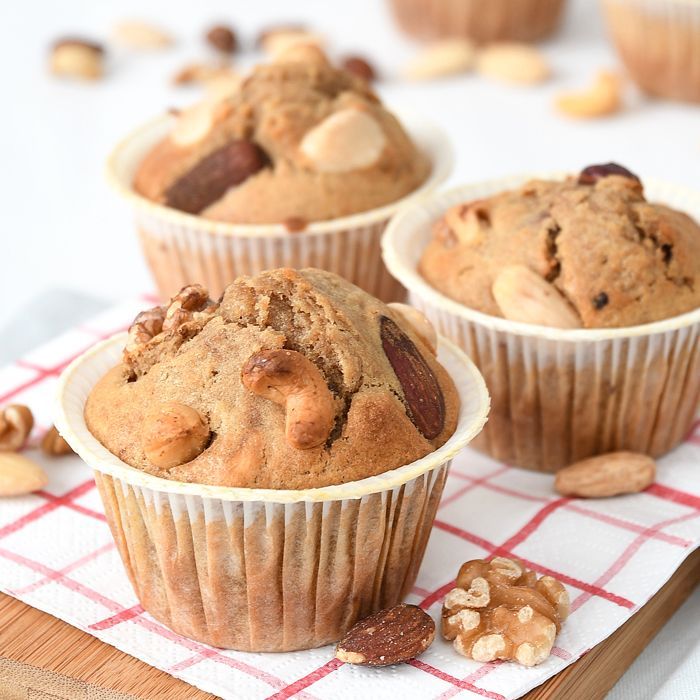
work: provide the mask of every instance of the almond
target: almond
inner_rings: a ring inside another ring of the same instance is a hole
[[[428,46],[405,67],[404,74],[408,79],[418,81],[429,80],[455,74],[466,73],[473,67],[476,54],[474,46],[469,40],[453,39],[447,39]]]
[[[404,662],[414,658],[426,650],[434,640],[435,632],[435,624],[431,617],[420,608],[413,605],[401,604],[391,608],[378,612],[358,622],[350,629],[339,643],[336,650],[336,658],[346,663],[373,666],[385,666]]]
[[[385,316],[380,316],[380,333],[383,349],[393,369],[402,388],[411,420],[422,435],[429,440],[436,438],[443,430],[445,419],[445,402],[438,380],[412,341],[393,320]]]
[[[155,26],[138,20],[123,21],[116,25],[113,31],[113,38],[115,42],[125,47],[138,50],[149,50],[165,48],[174,43],[172,36]]]
[[[165,205],[190,213],[198,213],[214,202],[221,198],[230,187],[240,184],[266,166],[268,162],[265,154],[257,145],[245,140],[234,140],[210,154],[172,184],[165,193]]]
[[[586,498],[600,498],[639,492],[644,490],[654,482],[656,471],[655,460],[644,454],[620,451],[601,455],[583,460],[558,471],[555,478],[555,490],[563,496],[574,496]]]
[[[416,333],[426,344],[434,355],[437,351],[437,333],[434,326],[426,316],[419,310],[409,305],[401,303],[394,302],[387,305],[401,315],[406,322],[411,326]]]
[[[581,322],[576,312],[556,288],[533,271],[522,265],[512,265],[504,268],[497,276],[492,287],[493,296],[503,316],[508,320],[566,329],[581,328]]]
[[[618,176],[627,178],[641,184],[639,177],[623,166],[613,162],[591,165],[584,168],[579,175],[578,180],[578,184],[585,185],[594,185],[600,180],[610,176]]]
[[[542,82],[550,77],[551,71],[542,53],[531,45],[507,42],[493,44],[482,50],[477,59],[476,67],[478,72],[487,77],[510,83],[533,84]]]
[[[386,145],[386,138],[380,125],[374,118],[365,112],[354,108],[347,108],[332,114],[306,133],[300,145],[300,150],[317,171],[334,173],[343,172],[369,167],[379,159]]]
[[[1,452],[0,457],[0,497],[11,496],[21,496],[43,488],[48,482],[48,477],[42,468],[31,460],[19,454],[11,452]]]
[[[568,116],[576,118],[593,118],[610,115],[620,110],[622,101],[622,87],[620,77],[608,71],[601,71],[597,76],[594,83],[588,88],[580,92],[561,94],[556,101],[556,105],[559,110]]]

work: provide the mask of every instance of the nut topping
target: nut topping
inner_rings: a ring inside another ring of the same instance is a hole
[[[360,56],[353,55],[345,57],[341,63],[341,67],[346,71],[370,83],[377,79],[377,75],[375,69],[366,59]]]
[[[512,265],[504,268],[497,276],[492,287],[493,296],[504,318],[508,320],[566,329],[580,328],[582,324],[577,314],[556,287],[525,266],[521,265]]]
[[[210,431],[204,418],[194,408],[175,402],[168,402],[161,405],[146,417],[143,424],[142,441],[143,450],[148,460],[155,466],[167,470],[191,461],[204,451],[210,439]]]
[[[266,155],[257,145],[245,140],[234,140],[210,154],[172,184],[165,193],[165,205],[195,215],[222,197],[229,188],[240,184],[266,166],[268,162]]]
[[[215,124],[219,123],[229,115],[231,108],[226,102],[215,101],[213,98],[199,103],[183,111],[177,115],[177,119],[170,134],[171,141],[176,145],[183,148],[187,148],[201,142],[210,132]],[[211,78],[210,85],[212,81],[219,78]]]
[[[23,446],[34,424],[34,420],[31,410],[27,407],[23,405],[13,404],[5,407],[0,413],[0,451],[17,451]]]
[[[412,341],[393,320],[385,316],[380,316],[380,333],[383,349],[394,371],[403,391],[409,417],[421,434],[428,440],[436,438],[443,431],[445,419],[445,405],[443,393],[436,377]]]
[[[72,448],[58,432],[54,425],[52,426],[44,436],[41,442],[41,449],[46,455],[53,456],[61,456],[74,453],[73,452]]]
[[[257,395],[278,404],[284,408],[286,414],[285,425],[286,442],[293,448],[303,450],[321,446],[329,437],[335,421],[334,397],[319,369],[303,354],[290,350],[276,349],[261,351],[251,356],[242,369],[241,380],[245,387]]]
[[[358,622],[350,629],[339,643],[336,650],[336,658],[346,663],[371,666],[385,666],[404,662],[416,657],[427,649],[435,638],[435,625],[431,617],[420,608],[413,605],[401,604],[392,608],[380,611]]]
[[[412,327],[415,332],[426,344],[430,349],[433,354],[437,354],[437,333],[434,326],[424,314],[416,308],[406,304],[396,302],[388,303],[388,307],[399,313],[408,324]]]
[[[348,108],[332,114],[309,131],[304,137],[300,145],[300,150],[317,171],[324,172],[337,173],[370,167],[379,159],[386,145],[386,138],[380,125],[373,117],[360,109]]]
[[[458,653],[481,662],[489,662],[497,659],[514,660],[525,666],[533,666],[544,661],[549,655],[561,623],[569,615],[569,596],[563,585],[548,575],[538,579],[534,571],[528,571],[517,561],[497,556],[490,562],[483,560],[472,560],[462,565],[457,578],[457,586],[446,595],[442,612],[442,635],[450,640]]]
[[[202,315],[206,316],[211,315],[218,305],[209,298],[208,292],[203,286],[196,284],[183,287],[177,295],[173,297],[167,310],[162,325],[162,331],[166,332],[178,328],[183,324],[201,318]]]
[[[605,454],[582,460],[558,471],[555,478],[555,490],[562,495],[589,498],[601,498],[643,491],[655,481],[656,465],[652,458],[643,454],[622,451]]]
[[[585,185],[593,185],[603,178],[613,175],[624,177],[640,182],[639,178],[633,173],[626,168],[613,162],[603,164],[599,164],[588,166],[582,170],[578,178],[578,184]]]
[[[22,455],[11,452],[0,452],[0,497],[17,496],[25,495],[43,488],[48,482],[48,476],[39,465]]]

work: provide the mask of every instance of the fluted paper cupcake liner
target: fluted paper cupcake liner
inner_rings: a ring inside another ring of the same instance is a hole
[[[473,444],[499,460],[530,469],[551,472],[579,459],[613,450],[631,450],[659,456],[675,447],[689,431],[700,400],[700,309],[664,321],[629,328],[564,330],[513,322],[474,311],[439,293],[417,272],[419,260],[432,235],[431,226],[451,206],[517,187],[530,177],[517,177],[464,187],[431,197],[430,201],[398,215],[389,226],[383,240],[384,260],[391,271],[409,291],[409,302],[425,312],[437,329],[464,349],[483,374],[492,399],[490,421]],[[700,196],[691,190],[645,180],[646,196],[700,217]]]
[[[695,0],[601,0],[610,33],[622,60],[633,79],[644,90],[653,95],[688,101],[700,102],[700,3]]]
[[[464,37],[480,42],[505,40],[536,41],[552,33],[559,23],[565,0],[390,0],[397,22],[407,33],[420,38]]]
[[[282,267],[318,267],[338,274],[384,301],[395,301],[404,299],[405,291],[387,271],[381,259],[380,239],[388,220],[403,206],[418,201],[437,188],[450,174],[452,166],[451,148],[443,133],[426,121],[414,115],[398,113],[399,118],[416,145],[429,158],[432,168],[428,179],[416,190],[395,203],[363,213],[323,222],[312,223],[303,232],[289,232],[282,224],[246,225],[212,221],[157,204],[137,194],[132,187],[134,174],[145,154],[168,133],[172,119],[165,117],[145,126],[130,136],[116,148],[108,162],[108,177],[120,194],[128,200],[134,211],[136,226],[144,254],[154,277],[161,297],[166,301],[188,283],[201,283],[208,288],[212,297],[216,299],[233,280],[242,275],[253,275],[267,269]]]
[[[217,646],[249,651],[283,651],[315,647],[337,640],[355,621],[379,609],[398,603],[412,587],[421,563],[451,460],[482,428],[488,411],[488,394],[479,373],[462,351],[441,339],[439,357],[455,381],[462,403],[456,432],[441,448],[414,463],[373,477],[341,485],[305,490],[273,490],[208,486],[161,479],[126,465],[98,442],[88,431],[83,414],[86,398],[97,380],[118,361],[125,338],[124,333],[97,346],[71,365],[60,379],[57,427],[75,451],[93,468],[112,533],[137,596],[146,610],[178,633]]]

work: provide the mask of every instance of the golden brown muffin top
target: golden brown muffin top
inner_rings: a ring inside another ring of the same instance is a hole
[[[123,461],[146,472],[174,480],[227,486],[302,489],[354,481],[408,464],[440,447],[455,431],[460,402],[452,380],[436,359],[430,343],[401,314],[336,275],[315,269],[296,271],[281,269],[234,281],[217,305],[199,285],[185,288],[170,305],[141,313],[134,321],[122,363],[106,374],[92,390],[85,408],[86,424],[98,440]]]
[[[539,277],[537,293],[561,304],[556,317],[536,322],[557,327],[557,317],[570,320],[565,327],[624,327],[652,322],[682,314],[700,306],[700,226],[687,215],[663,205],[646,202],[641,181],[621,166],[607,164],[588,168],[563,182],[533,180],[515,190],[451,208],[434,226],[434,235],[421,258],[419,270],[428,282],[445,295],[469,307],[491,315],[526,321],[531,319],[514,317],[503,292],[513,291],[515,283],[523,286],[528,272]],[[514,298],[516,316],[522,305]]]
[[[424,155],[420,153],[395,117],[385,109],[368,85],[351,73],[333,68],[321,52],[312,47],[295,47],[272,63],[259,65],[231,96],[206,100],[179,115],[169,135],[147,154],[135,174],[134,189],[149,199],[205,218],[235,223],[282,223],[290,219],[308,222],[332,219],[365,211],[397,201],[421,185],[431,169]]]

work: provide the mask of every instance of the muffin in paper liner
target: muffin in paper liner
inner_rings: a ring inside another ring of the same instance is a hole
[[[450,37],[464,37],[479,42],[486,42],[506,40],[535,41],[543,38],[552,33],[559,24],[566,0],[390,0],[394,16],[403,30],[416,37],[426,39]]]
[[[646,92],[652,95],[700,103],[700,4],[695,0],[602,0],[603,10],[611,37],[625,66],[636,83]]]
[[[118,362],[127,334],[121,334],[94,347],[68,367],[60,379],[56,426],[78,455],[93,469],[108,521],[128,575],[143,608],[178,633],[215,646],[248,651],[285,651],[310,648],[336,641],[357,620],[381,608],[396,604],[409,592],[416,579],[452,458],[483,428],[490,403],[483,379],[469,359],[449,341],[440,339],[439,359],[453,377],[462,404],[456,431],[444,445],[420,460],[383,474],[340,485],[304,490],[280,490],[222,487],[172,481],[156,477],[126,465],[97,441],[87,429],[83,412],[88,393],[105,372]]]
[[[388,227],[382,242],[384,259],[391,272],[409,291],[409,302],[423,311],[439,330],[467,352],[484,376],[492,401],[490,420],[473,445],[503,462],[538,471],[551,472],[586,457],[614,450],[630,450],[660,456],[680,444],[692,426],[700,398],[700,309],[650,324],[623,328],[565,330],[509,321],[470,309],[435,290],[418,272],[419,259],[432,236],[432,225],[451,206],[516,188],[531,178],[558,179],[562,174],[532,174],[461,187],[432,197],[429,202],[398,214]],[[691,190],[645,179],[645,191],[650,199],[678,208],[700,220],[700,196]]]
[[[167,300],[187,284],[199,283],[208,288],[213,298],[217,298],[234,279],[243,275],[254,275],[266,269],[285,267],[297,268],[316,267],[338,274],[385,302],[403,300],[406,291],[387,271],[381,259],[380,242],[382,233],[392,215],[403,206],[421,199],[434,190],[449,176],[452,168],[452,152],[447,139],[439,129],[420,117],[399,112],[398,117],[415,143],[431,162],[431,170],[425,182],[409,195],[391,204],[365,212],[331,220],[311,223],[301,232],[291,232],[282,224],[257,225],[220,222],[185,213],[148,200],[134,191],[132,184],[137,167],[147,152],[167,134],[173,118],[163,117],[140,128],[118,145],[108,160],[107,173],[111,183],[133,208],[137,230],[145,257],[154,277],[161,298]]]

